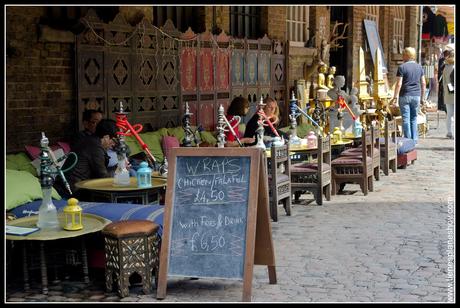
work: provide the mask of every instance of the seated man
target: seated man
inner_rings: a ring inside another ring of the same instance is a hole
[[[108,167],[109,157],[107,154],[107,150],[113,147],[115,143],[114,140],[116,137],[117,128],[114,120],[104,119],[98,123],[94,134],[82,138],[74,145],[73,150],[76,154],[78,158],[77,164],[65,175],[74,196],[76,192],[75,187],[75,183],[87,179],[111,177],[111,175],[107,168]],[[59,177],[56,177],[55,189],[65,198],[69,198],[70,196]],[[68,168],[67,163],[63,166],[63,169]]]

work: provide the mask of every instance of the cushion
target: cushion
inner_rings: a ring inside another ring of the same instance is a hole
[[[150,151],[155,158],[157,162],[161,162],[164,160],[164,156],[161,144],[161,138],[162,138],[159,132],[158,131],[156,132],[150,132],[143,134],[143,140],[147,145]]]
[[[61,148],[63,149],[65,154],[69,153],[71,150],[70,144],[66,142],[57,142],[57,145]]]
[[[185,132],[183,128],[181,127],[177,127],[173,128],[168,128],[168,135],[176,137],[179,141],[180,144],[183,140],[185,136]]]
[[[137,154],[143,152],[143,150],[142,148],[135,137],[133,136],[126,136],[125,138],[125,142],[126,144],[129,148],[131,155],[132,156]],[[142,136],[145,134],[140,134],[141,139],[145,142]]]
[[[217,144],[217,139],[211,132],[205,131],[201,131],[200,133],[200,137],[202,142],[205,142],[213,146]]]
[[[334,165],[341,165],[339,164],[348,165],[354,165],[352,164],[362,165],[362,159],[354,157],[340,157],[339,155],[339,157],[333,160],[332,160],[331,164]],[[372,163],[372,158],[368,157],[367,158],[367,163],[370,164]]]
[[[26,152],[29,156],[31,160],[33,160],[39,157],[40,153],[41,153],[41,149],[38,147],[29,145],[25,145],[25,148]]]
[[[304,163],[300,163],[292,164],[291,167],[291,173],[294,172],[316,172],[318,168],[318,164],[316,163],[306,163],[302,162]],[[324,172],[325,171],[328,170],[330,170],[330,165],[322,163]]]
[[[173,136],[164,136],[162,139],[162,146],[164,154],[169,161],[170,153],[170,149],[174,147],[180,147],[179,139]]]
[[[38,176],[37,171],[31,163],[30,159],[25,152],[19,152],[21,153],[13,154],[8,154],[6,157],[6,168],[8,169],[22,171],[26,171],[30,173],[35,176]]]
[[[277,177],[277,183],[280,183],[290,181],[289,175],[288,177],[286,174],[279,174]],[[270,181],[272,180],[272,176],[270,173],[268,176],[268,180]]]
[[[102,232],[103,234],[112,236],[117,238],[126,236],[143,235],[148,235],[158,230],[159,225],[149,220],[129,220],[125,221],[121,221],[113,222],[103,228]]]
[[[25,148],[26,152],[32,161],[39,157],[41,152],[41,148],[36,146],[29,145],[25,145]],[[54,151],[58,149],[62,147],[58,145],[49,146],[52,151]],[[69,148],[70,150],[70,147]]]
[[[42,199],[43,194],[40,186],[39,179],[30,173],[26,171],[21,171],[6,169],[6,206],[5,204],[6,210],[10,210],[16,207],[31,201],[38,199]],[[52,198],[60,200],[61,198],[54,188],[52,188]]]
[[[412,139],[402,137],[398,137],[397,140],[397,153],[400,154],[406,153],[412,151],[415,147],[415,141]]]
[[[37,176],[40,176],[40,168],[41,159],[42,158],[38,157],[31,162],[32,166],[35,168]],[[63,149],[59,148],[59,149],[53,151],[54,157],[58,160],[63,156],[65,155]],[[58,163],[59,167],[63,168],[62,167],[64,164],[66,160],[67,159],[64,159]]]
[[[164,157],[160,141],[161,139],[159,131],[150,132],[138,134],[141,139],[147,146],[150,151],[157,161],[162,162]],[[126,136],[125,141],[130,151],[130,156],[133,156],[144,151],[134,136]]]

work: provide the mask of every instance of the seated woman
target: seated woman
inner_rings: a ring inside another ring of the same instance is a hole
[[[240,142],[244,144],[249,143],[254,143],[255,137],[248,137],[240,138],[242,137],[240,133],[238,128],[239,120],[241,116],[245,116],[249,110],[249,104],[248,100],[240,96],[234,98],[231,103],[227,110],[227,114],[226,117],[229,123],[232,127]],[[239,144],[236,138],[227,127],[226,136],[227,141],[226,146],[229,147],[238,147]]]
[[[285,133],[277,129],[276,128],[279,124],[280,120],[280,116],[279,107],[275,99],[267,96],[264,100],[264,109],[265,114],[277,131],[278,135],[283,137],[284,139],[288,139],[288,135]],[[259,114],[256,112],[247,123],[245,132],[244,137],[252,137],[255,139],[256,131],[258,127]],[[270,126],[266,125],[264,128],[264,136],[276,137],[276,134],[272,130]],[[256,139],[254,142],[247,145],[256,145]]]

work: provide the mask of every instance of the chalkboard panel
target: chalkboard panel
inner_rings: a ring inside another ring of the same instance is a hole
[[[221,278],[243,278],[249,187],[250,157],[209,157],[205,156],[189,157],[182,157],[178,156],[176,162],[174,205],[172,212],[172,230],[170,244],[170,252],[169,275]]]
[[[157,295],[158,300],[166,297],[167,276],[178,276],[243,280],[243,301],[250,301],[254,264],[267,265],[270,284],[276,284],[276,270],[268,206],[268,187],[266,158],[262,150],[257,148],[183,148],[172,148],[168,176],[164,221],[164,230],[161,248]]]

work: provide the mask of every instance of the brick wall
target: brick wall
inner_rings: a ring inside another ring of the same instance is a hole
[[[224,31],[228,35],[230,31],[230,14],[229,7],[227,6],[220,6],[216,7],[216,26],[220,29]],[[204,10],[205,12],[205,21],[206,29],[210,32],[212,31],[213,21],[213,7],[209,6],[206,6]]]
[[[6,36],[7,45],[11,48],[7,56],[6,105],[6,149],[8,153],[24,150],[24,146],[29,144],[39,146],[40,132],[44,131],[52,144],[60,140],[68,139],[73,134],[76,118],[76,101],[74,62],[74,43],[67,43],[51,42],[41,39],[38,23],[44,11],[43,7],[11,7],[7,7]]]
[[[262,21],[266,26],[267,30],[266,33],[270,39],[285,40],[286,34],[286,7],[278,6],[269,6],[266,12],[266,22]]]

